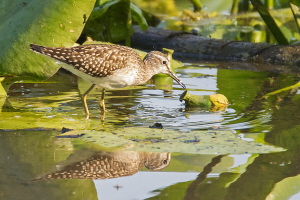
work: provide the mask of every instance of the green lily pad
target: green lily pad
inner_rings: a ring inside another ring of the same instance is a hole
[[[236,136],[232,131],[203,131],[181,132],[173,130],[153,129],[132,127],[134,128],[127,128],[105,131],[90,131],[88,130],[67,132],[67,134],[86,134],[79,139],[92,142],[106,148],[121,147],[128,150],[151,152],[174,152],[194,154],[251,154],[276,152],[285,151],[285,149],[269,145],[249,141],[245,141],[238,138]]]
[[[0,3],[0,17],[1,21],[0,32],[0,40],[1,44],[0,55],[0,75],[22,75],[33,76],[39,78],[43,78],[51,76],[56,72],[59,66],[47,58],[35,54],[29,50],[29,44],[32,43],[48,46],[72,46],[80,35],[87,19],[93,8],[95,0],[88,0],[84,1],[78,0],[50,0],[46,1],[34,0],[17,0],[13,1],[5,0]]]

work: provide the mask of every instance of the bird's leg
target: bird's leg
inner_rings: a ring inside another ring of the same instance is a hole
[[[105,94],[105,89],[102,89],[102,92],[100,102],[101,113],[101,117],[100,117],[103,122],[105,118],[105,104],[104,100]]]
[[[105,94],[105,89],[102,89],[102,93],[100,101],[100,107],[103,113],[104,113],[106,109],[105,108],[105,104],[104,100]]]
[[[92,85],[91,85],[89,89],[82,95],[82,99],[83,103],[86,116],[86,119],[90,118],[89,117],[89,112],[86,100],[88,94],[95,86],[95,84],[94,84]]]

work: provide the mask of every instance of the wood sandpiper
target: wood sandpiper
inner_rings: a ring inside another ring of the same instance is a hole
[[[142,60],[140,56],[136,51],[129,47],[117,45],[99,44],[84,45],[72,47],[46,47],[34,44],[30,44],[31,50],[37,53],[45,55],[54,59],[65,69],[91,83],[92,83],[91,87],[82,95],[82,99],[87,120],[89,117],[89,112],[86,100],[88,94],[96,85],[102,88],[102,93],[100,103],[103,116],[105,111],[104,97],[105,93],[105,89],[114,89],[121,88],[132,85],[139,85],[144,83],[150,79],[154,74],[163,73],[168,75],[184,88],[187,88],[185,86],[172,71],[170,67],[170,61],[166,55],[158,51],[152,51],[147,54],[143,60]]]

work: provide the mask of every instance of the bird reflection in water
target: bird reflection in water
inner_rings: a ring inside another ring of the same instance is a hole
[[[134,174],[144,167],[152,171],[158,171],[163,169],[170,164],[171,154],[168,152],[161,153],[157,152],[146,152],[124,151],[121,152],[94,152],[84,159],[79,160],[66,165],[58,165],[56,171],[52,173],[46,174],[32,180],[33,181],[52,179],[107,179],[133,175]],[[75,155],[74,154],[70,160],[74,160]]]

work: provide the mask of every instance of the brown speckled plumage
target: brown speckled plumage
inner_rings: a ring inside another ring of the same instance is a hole
[[[144,64],[139,55],[132,49],[128,47],[115,45],[111,49],[112,45],[98,44],[93,44],[91,45],[85,45],[72,47],[62,48],[45,47],[36,45],[31,45],[31,49],[36,52],[44,54],[74,67],[74,68],[94,77],[105,77],[113,74],[116,70],[121,69],[129,65],[139,66],[143,66]]]

